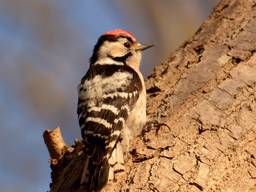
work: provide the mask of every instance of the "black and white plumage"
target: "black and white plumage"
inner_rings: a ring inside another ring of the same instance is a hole
[[[82,183],[88,191],[99,191],[108,182],[110,171],[113,172],[121,168],[113,168],[118,164],[122,164],[124,156],[128,151],[130,139],[139,133],[146,121],[146,92],[143,77],[139,69],[142,50],[151,46],[143,46],[136,42],[136,39],[130,33],[123,30],[115,30],[102,35],[95,46],[93,54],[90,61],[90,67],[86,74],[82,79],[78,89],[78,106],[77,111],[82,135],[85,145],[85,151],[87,158],[82,179]]]

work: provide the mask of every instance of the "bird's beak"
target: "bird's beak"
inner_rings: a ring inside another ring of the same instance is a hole
[[[153,44],[147,45],[141,45],[143,44],[136,43],[134,47],[135,49],[135,51],[143,51],[150,48],[154,46]]]

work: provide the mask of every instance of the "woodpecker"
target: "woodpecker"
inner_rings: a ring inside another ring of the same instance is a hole
[[[136,38],[131,33],[121,29],[117,29],[105,33],[99,38],[94,48],[93,53],[90,59],[90,67],[78,86],[78,106],[77,111],[81,132],[85,147],[86,160],[82,176],[81,183],[89,192],[94,191],[100,191],[109,180],[113,179],[115,172],[122,171],[129,152],[129,144],[131,139],[139,134],[146,122],[146,91],[143,76],[140,70],[141,52],[153,46],[154,45],[143,45],[137,42]]]

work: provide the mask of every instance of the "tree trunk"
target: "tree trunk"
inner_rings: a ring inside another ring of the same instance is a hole
[[[153,73],[147,80],[148,103],[147,107],[149,119],[169,125],[147,130],[139,137],[134,139],[131,152],[132,159],[127,163],[125,173],[120,173],[116,181],[107,185],[104,191],[108,192],[127,191],[135,192],[142,191],[166,192],[171,191],[191,192],[202,191],[220,191],[227,192],[256,191],[256,53],[256,0],[222,0],[192,38],[187,41],[162,64],[156,66]],[[60,160],[52,164],[52,178],[51,191],[55,192],[72,191],[82,191],[79,185],[83,165],[84,155],[82,151],[82,145],[78,142],[73,146],[74,150],[68,150]]]

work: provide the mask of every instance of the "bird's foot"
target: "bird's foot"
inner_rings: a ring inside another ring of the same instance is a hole
[[[158,134],[158,133],[161,127],[164,126],[168,128],[170,131],[171,129],[166,123],[162,123],[156,120],[154,120],[150,121],[146,122],[146,123],[143,128],[141,133],[142,137],[146,132],[150,132],[148,131],[155,129],[156,131],[157,136]]]

